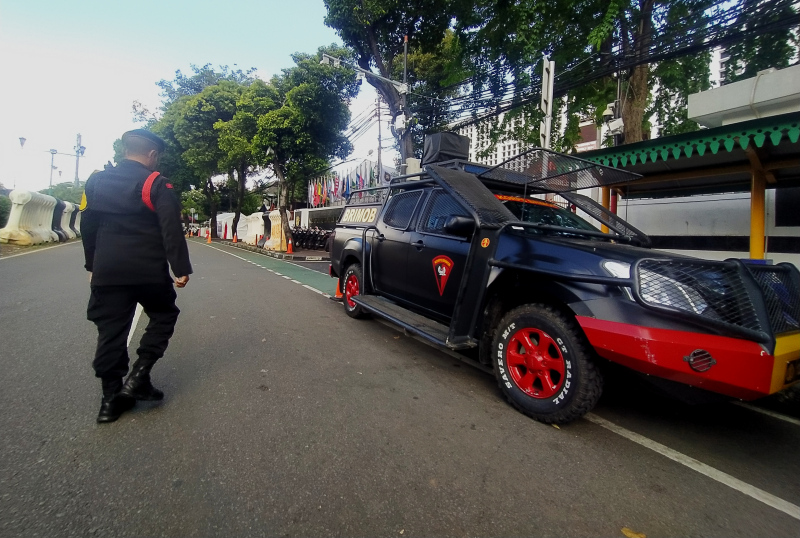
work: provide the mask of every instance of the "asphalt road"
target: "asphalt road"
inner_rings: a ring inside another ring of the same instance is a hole
[[[0,260],[0,536],[512,536],[623,536],[623,528],[649,536],[800,536],[800,421],[733,405],[687,406],[662,397],[639,380],[614,379],[592,416],[559,429],[527,419],[503,401],[493,377],[376,321],[356,321],[345,316],[341,306],[322,294],[334,291],[325,265],[291,264],[233,248],[190,243],[195,272],[186,288],[178,291],[181,314],[169,351],[153,372],[154,383],[167,393],[163,404],[142,404],[112,425],[95,424],[101,389],[90,368],[95,332],[84,313],[89,291],[79,243]],[[136,343],[145,323],[142,319],[133,338]]]

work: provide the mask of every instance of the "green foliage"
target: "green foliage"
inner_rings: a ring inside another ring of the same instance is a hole
[[[516,100],[539,93],[536,81],[541,70],[541,55],[546,52],[556,64],[557,82],[573,69],[572,77],[582,71],[610,67],[605,59],[616,48],[632,55],[643,53],[652,41],[667,33],[684,36],[699,43],[702,38],[699,31],[714,0],[580,0],[497,2],[493,0],[478,0],[473,11],[456,21],[456,30],[463,55],[463,65],[472,65],[475,97],[499,103],[511,92]],[[629,84],[635,69],[622,72],[623,117],[627,128],[640,120],[645,133],[649,127],[649,116],[655,114],[664,134],[683,132],[697,127],[687,120],[685,104],[689,93],[709,88],[708,53],[662,61],[645,68],[645,95],[636,95],[637,88]],[[578,120],[592,118],[599,126],[603,109],[616,98],[616,78],[609,77],[574,87],[561,103],[567,113],[566,130],[562,136],[553,129],[553,147],[568,151],[579,142]],[[515,110],[506,115],[505,123],[496,121],[490,139],[501,137],[509,122],[513,122],[516,139],[539,141],[536,105]],[[556,124],[560,121],[557,111],[553,116]]]
[[[251,192],[247,192],[245,196],[241,208],[241,213],[245,215],[251,215],[259,210],[263,202],[262,198],[256,194]]]
[[[0,195],[0,228],[4,227],[7,223],[11,208],[12,203],[8,196],[4,195]]]
[[[796,30],[787,29],[762,32],[756,35],[749,35],[744,39],[733,44],[727,50],[730,54],[730,58],[725,65],[725,82],[729,83],[756,76],[757,72],[769,68],[776,68],[781,69],[789,66],[792,58],[798,51],[798,34]],[[776,8],[769,0],[741,0],[747,5],[755,8],[757,13],[764,15],[771,22],[779,21],[797,16],[797,7],[785,5]]]
[[[417,54],[444,52],[441,47],[454,16],[470,9],[469,3],[462,0],[408,0],[401,2],[390,0],[324,0],[327,11],[325,23],[336,30],[345,45],[354,50],[358,65],[365,70],[376,70],[382,77],[392,78],[402,66],[405,35],[409,42],[409,48]],[[367,82],[375,87],[387,105],[393,117],[400,113],[402,106],[402,99],[395,86],[371,77],[366,77]],[[408,131],[401,137],[395,133],[402,157],[409,157],[413,155],[412,132]],[[429,118],[419,114],[420,123],[423,130],[441,122],[434,107]],[[428,60],[425,64],[432,65],[437,62]],[[430,81],[435,87],[441,84]]]
[[[80,204],[85,186],[85,182],[79,182],[79,187],[75,188],[73,182],[63,182],[52,186],[52,196],[58,199],[71,202],[76,204]],[[50,194],[50,189],[46,188],[38,191],[43,194]]]
[[[280,180],[292,179],[292,172],[300,170],[314,160],[325,162],[332,157],[345,158],[352,150],[352,145],[342,133],[348,125],[350,114],[347,104],[359,92],[355,74],[352,70],[322,66],[319,62],[323,53],[341,57],[347,52],[336,45],[320,48],[316,55],[296,54],[292,56],[297,66],[285,70],[271,82],[276,94],[275,104],[279,105],[257,119],[257,131],[253,141],[261,164],[272,166]],[[267,156],[268,148],[273,151]]]
[[[113,144],[114,158],[114,163],[119,164],[124,158],[124,151],[121,138],[115,140]]]
[[[447,30],[444,39],[429,52],[425,52],[417,47],[410,48],[408,57],[407,80],[413,92],[407,96],[407,106],[414,120],[410,127],[415,156],[422,157],[424,135],[445,130],[457,118],[449,105],[449,100],[460,95],[460,90],[456,83],[469,76],[469,72],[461,66],[461,54],[458,41],[452,31]],[[398,61],[391,76],[396,80],[403,80],[403,65]]]
[[[209,206],[207,198],[200,190],[187,190],[181,193],[181,205],[183,214],[187,216],[187,219],[192,213],[192,208],[196,214],[195,221],[203,222],[209,218]]]
[[[254,68],[243,71],[239,69],[232,70],[227,66],[220,66],[218,71],[214,70],[209,63],[202,66],[191,65],[193,74],[189,76],[184,75],[180,70],[176,70],[174,81],[161,80],[156,84],[162,91],[165,107],[183,97],[198,95],[206,88],[216,85],[223,81],[233,82],[238,85],[247,85],[253,81]]]

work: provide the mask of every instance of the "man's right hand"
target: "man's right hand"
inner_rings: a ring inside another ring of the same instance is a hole
[[[189,280],[189,275],[175,278],[175,283],[176,287],[181,288],[185,287]]]

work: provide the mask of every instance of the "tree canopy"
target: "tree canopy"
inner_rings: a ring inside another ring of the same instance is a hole
[[[302,181],[327,166],[330,159],[337,157],[344,159],[352,150],[352,144],[343,134],[350,120],[349,101],[358,94],[358,86],[355,72],[351,69],[319,65],[323,54],[339,57],[347,55],[349,51],[335,45],[319,48],[315,55],[297,53],[292,56],[296,66],[283,70],[281,75],[274,77],[270,83],[275,92],[274,107],[258,117],[256,134],[253,139],[253,146],[258,155],[260,164],[270,167],[279,181],[280,209],[284,231],[291,238],[286,212],[290,185]]]

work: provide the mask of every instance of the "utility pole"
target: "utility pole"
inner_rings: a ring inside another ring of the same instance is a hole
[[[401,145],[400,143],[402,166],[402,173],[405,174],[407,169],[407,159],[413,155],[407,155],[406,144],[406,139],[409,133],[408,128],[406,115],[407,105],[406,93],[401,93],[402,103],[402,120],[403,130],[401,134]],[[408,36],[404,34],[404,55],[403,78],[403,86],[407,89],[407,64],[408,42]]]
[[[48,194],[52,197],[52,185],[53,171],[56,167],[54,165],[54,156],[58,153],[56,149],[52,149],[50,150],[51,158],[50,177]]]
[[[545,149],[550,149],[551,145],[552,112],[553,106],[553,95],[555,71],[555,62],[549,60],[548,56],[544,54],[543,59],[542,86],[540,108],[544,114],[544,119],[540,124],[540,146]]]
[[[382,159],[381,155],[382,149],[381,119],[381,103],[379,95],[377,98],[377,106],[378,140],[377,158],[378,176],[378,186],[382,185],[383,181],[382,172],[382,165],[381,167]]]
[[[76,161],[76,165],[74,183],[74,188],[79,188],[79,163],[80,157],[82,157],[84,153],[86,148],[81,145],[82,138],[80,132],[77,135],[75,150]]]
[[[544,114],[544,118],[540,125],[540,146],[545,149],[550,149],[551,145],[551,138],[553,99],[555,61],[550,61],[548,55],[543,55],[542,86],[540,108]],[[550,174],[550,167],[549,154],[543,151],[543,157],[541,163],[541,177],[546,179]],[[553,195],[547,193],[546,200],[553,200]]]

